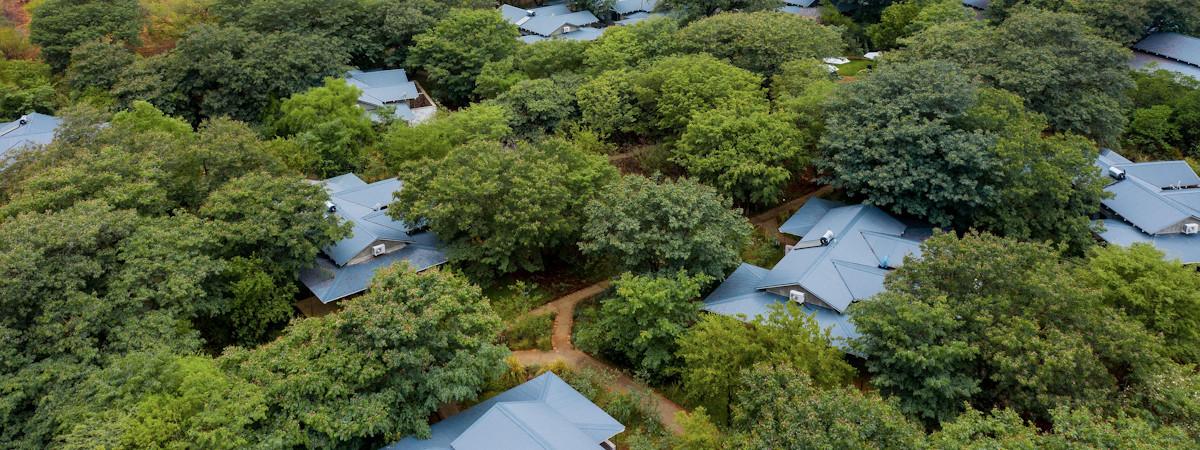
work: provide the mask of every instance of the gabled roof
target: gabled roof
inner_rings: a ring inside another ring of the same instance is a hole
[[[803,232],[802,241],[817,241],[827,231],[833,231],[834,239],[827,245],[793,249],[758,283],[757,288],[764,289],[795,285],[801,287],[838,312],[843,312],[852,302],[869,297],[880,291],[887,270],[879,267],[899,267],[907,255],[920,256],[919,241],[905,235],[908,226],[875,207],[868,205],[837,206],[837,203],[815,199],[808,202],[779,229],[784,233]]]
[[[379,107],[418,98],[419,94],[416,84],[408,79],[404,69],[391,69],[366,72],[358,70],[352,70],[346,73],[347,82],[361,89],[362,93],[357,101],[361,103]]]
[[[989,0],[963,0],[963,5],[979,10],[984,10],[988,9],[989,5]]]
[[[0,124],[0,158],[3,158],[8,151],[32,146],[49,144],[53,140],[55,131],[61,123],[61,119],[53,116],[32,112],[14,121]]]
[[[402,188],[402,183],[394,178],[368,184],[355,175],[347,173],[320,182],[329,194],[334,214],[341,220],[351,223],[353,232],[350,236],[322,249],[325,256],[318,257],[314,267],[301,271],[300,279],[324,304],[366,290],[376,270],[402,260],[407,261],[415,270],[420,271],[445,263],[447,259],[440,242],[433,233],[418,231],[404,222],[387,216],[386,206],[393,201],[393,194]],[[404,248],[354,264],[347,263],[380,241],[404,242]]]
[[[1131,47],[1136,50],[1163,57],[1200,68],[1200,38],[1172,32],[1158,32],[1148,36]]]
[[[1102,239],[1109,243],[1124,246],[1129,246],[1135,243],[1143,243],[1152,245],[1164,253],[1166,259],[1178,260],[1183,264],[1193,264],[1200,263],[1200,238],[1196,235],[1173,234],[1157,235],[1148,235],[1130,224],[1117,220],[1106,219],[1101,221],[1105,231],[1098,233]]]
[[[737,317],[743,320],[750,321],[760,316],[764,318],[768,316],[772,305],[786,303],[788,298],[755,288],[770,270],[748,264],[742,264],[715,290],[705,298],[703,309],[713,313]],[[855,327],[844,314],[824,308],[805,304],[800,306],[803,312],[811,314],[823,330],[828,330],[835,346],[843,349],[847,349],[847,341],[859,335]]]
[[[1169,161],[1134,163],[1113,151],[1105,149],[1097,159],[1096,164],[1108,177],[1112,167],[1125,171],[1125,178],[1114,181],[1104,189],[1113,196],[1102,201],[1103,205],[1147,234],[1159,234],[1183,221],[1193,218],[1200,223],[1200,177],[1185,161]]]
[[[1132,68],[1145,71],[1160,70],[1164,70],[1193,78],[1200,81],[1200,67],[1195,66],[1154,55],[1139,52],[1135,52],[1128,65]]]
[[[571,25],[577,27],[582,27],[598,23],[599,19],[589,11],[581,11],[573,12],[564,4],[555,4],[527,10],[506,4],[500,6],[500,13],[508,21],[524,31],[544,37],[547,37],[565,25]]]
[[[599,448],[600,443],[623,431],[625,427],[550,371],[542,375],[431,426],[431,439],[406,438],[385,448],[385,450],[460,450],[523,449],[567,450]]]
[[[785,5],[805,8],[812,7],[816,2],[816,0],[784,0]]]
[[[640,12],[649,13],[654,11],[657,5],[657,0],[618,0],[613,4],[612,11],[623,16],[633,13]]]

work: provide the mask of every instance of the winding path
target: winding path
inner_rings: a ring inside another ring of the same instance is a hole
[[[586,368],[609,371],[617,376],[610,390],[618,392],[639,391],[646,392],[655,406],[660,421],[666,429],[677,435],[682,433],[682,429],[675,419],[675,414],[683,409],[678,405],[652,389],[633,379],[618,369],[574,348],[571,338],[572,334],[575,308],[581,302],[601,294],[609,287],[611,281],[605,280],[563,296],[527,313],[536,314],[552,311],[556,312],[552,337],[553,351],[530,350],[514,351],[513,354],[522,365],[546,365],[559,359],[572,368]]]

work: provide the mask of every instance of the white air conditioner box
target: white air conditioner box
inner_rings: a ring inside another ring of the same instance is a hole
[[[1183,234],[1197,234],[1200,230],[1200,224],[1196,223],[1185,223]]]
[[[386,245],[384,244],[373,245],[372,250],[373,256],[379,256],[385,253],[386,253]]]
[[[790,290],[789,295],[789,299],[797,303],[803,304],[805,301],[805,293],[801,291],[797,290]]]

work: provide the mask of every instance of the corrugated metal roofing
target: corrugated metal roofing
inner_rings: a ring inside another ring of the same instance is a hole
[[[840,207],[845,206],[843,203],[819,198],[811,198],[797,211],[780,226],[778,230],[783,233],[789,234],[794,236],[801,237],[808,233],[830,210]]]
[[[323,303],[328,303],[365,291],[369,286],[376,272],[380,269],[402,261],[407,262],[417,273],[448,262],[445,253],[431,245],[410,244],[403,248],[391,253],[372,258],[361,263],[340,267],[335,265],[327,258],[319,257],[315,266],[301,271],[299,277],[302,283]],[[433,233],[423,233],[428,236]]]
[[[407,437],[384,450],[464,450],[525,449],[568,450],[598,448],[600,443],[623,431],[626,428],[550,371],[540,376],[431,426],[431,436],[428,440]]]
[[[812,7],[812,5],[816,3],[816,0],[784,0],[784,4],[787,5],[805,8]]]
[[[1171,59],[1194,66],[1200,67],[1200,38],[1172,32],[1158,32],[1148,36],[1131,47],[1136,50]]]
[[[981,10],[986,10],[989,5],[989,0],[963,0],[963,5],[976,9]]]
[[[505,19],[522,30],[544,37],[548,37],[565,25],[572,25],[576,27],[585,27],[599,22],[598,18],[589,11],[582,11],[572,12],[565,3],[560,3],[527,10],[509,5],[501,5],[500,12]],[[523,39],[528,43],[533,43],[529,40]]]
[[[617,0],[611,9],[618,14],[624,16],[632,13],[641,12],[650,13],[648,12],[653,12],[657,5],[657,0]]]
[[[590,41],[598,39],[603,34],[603,30],[601,29],[590,27],[582,27],[574,31],[567,33],[560,34],[558,38],[578,41]]]
[[[1190,77],[1196,80],[1200,80],[1200,67],[1195,66],[1146,53],[1134,52],[1129,64],[1131,68],[1145,71],[1164,70],[1186,76]]]
[[[358,102],[379,107],[418,98],[419,94],[416,84],[408,79],[404,69],[392,69],[366,72],[357,70],[350,71],[346,74],[347,82],[357,87],[363,91]]]
[[[23,116],[25,123],[20,123],[21,119],[14,121],[0,124],[0,158],[4,157],[8,151],[32,146],[49,144],[53,140],[55,131],[61,123],[60,119],[53,116],[33,112]]]
[[[784,303],[789,300],[781,296],[754,288],[770,270],[748,264],[743,264],[705,299],[703,309],[713,313],[736,317],[749,322],[760,316],[764,318],[768,316],[773,305]],[[846,316],[835,311],[805,304],[800,307],[806,313],[811,314],[823,330],[829,330],[835,346],[847,350],[847,340],[858,336],[856,329]]]
[[[1102,221],[1105,230],[1099,234],[1102,239],[1111,244],[1129,246],[1135,243],[1144,243],[1152,245],[1164,253],[1166,259],[1179,260],[1183,264],[1193,264],[1200,263],[1200,235],[1171,234],[1154,236],[1146,234],[1133,226],[1118,220],[1107,219]]]

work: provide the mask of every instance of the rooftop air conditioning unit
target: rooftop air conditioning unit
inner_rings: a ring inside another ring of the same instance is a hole
[[[335,212],[337,211],[337,207],[334,203],[330,201],[325,201],[325,206],[328,212]]]
[[[828,245],[835,238],[834,234],[832,230],[828,230],[819,238],[821,245]]]
[[[1192,234],[1197,234],[1200,230],[1200,224],[1196,223],[1185,223],[1183,233],[1191,235]]]
[[[1109,168],[1109,175],[1113,178],[1119,180],[1123,180],[1126,178],[1126,174],[1124,170],[1120,168],[1114,166]]]
[[[25,125],[29,123],[28,115],[23,115],[19,118],[18,123],[21,125]]]
[[[801,291],[797,290],[789,290],[789,299],[797,303],[801,304],[805,303],[805,293]]]
[[[386,245],[384,244],[377,244],[379,245],[374,245],[372,248],[372,252],[373,256],[378,256],[383,255],[386,251]]]

